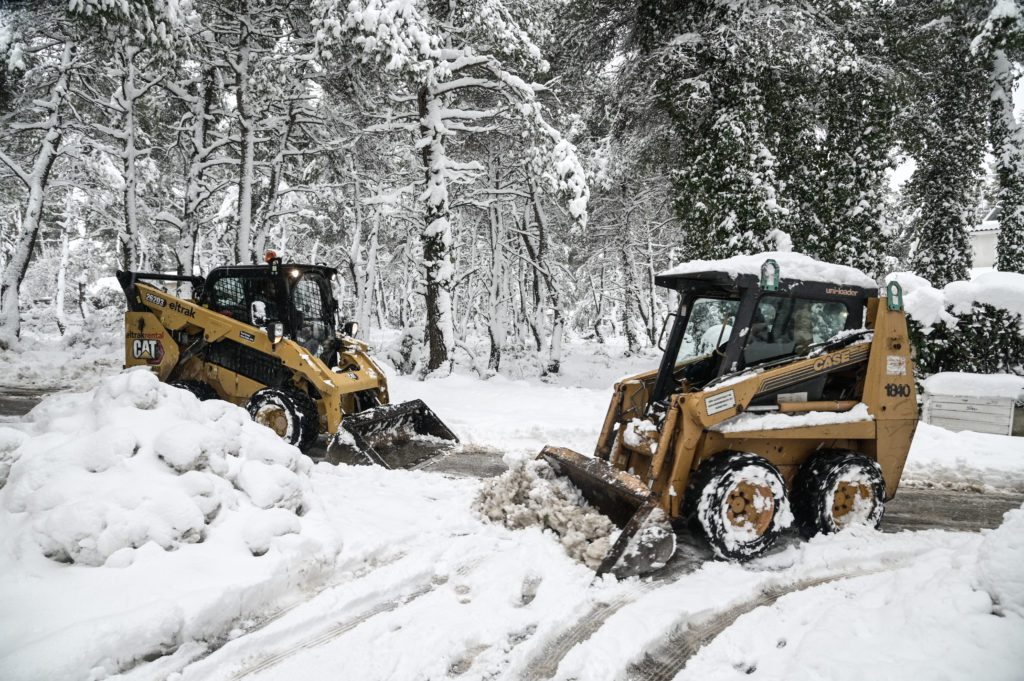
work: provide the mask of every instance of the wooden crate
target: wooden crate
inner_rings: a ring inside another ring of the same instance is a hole
[[[923,417],[925,422],[954,431],[970,430],[975,432],[1008,435],[1013,433],[1014,410],[1015,402],[1012,398],[938,395],[925,394]]]

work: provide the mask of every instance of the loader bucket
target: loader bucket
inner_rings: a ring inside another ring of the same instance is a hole
[[[576,486],[587,501],[622,530],[617,540],[597,569],[597,576],[610,573],[620,578],[647,573],[663,567],[675,551],[675,535],[654,495],[640,479],[599,459],[584,456],[568,449],[548,446],[543,449],[540,455],[557,473],[566,477]]]
[[[333,439],[328,449],[328,458],[334,462],[375,464],[389,469],[414,467],[446,451],[458,438],[422,400],[413,400],[404,403],[384,405],[343,417],[340,431]]]

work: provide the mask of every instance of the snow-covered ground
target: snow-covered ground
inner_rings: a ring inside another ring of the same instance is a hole
[[[802,543],[790,538],[770,555],[742,566],[697,558],[652,580],[594,580],[592,571],[567,556],[561,544],[535,527],[514,531],[483,520],[471,509],[481,482],[437,473],[310,464],[234,408],[219,402],[201,403],[138,372],[104,378],[91,391],[48,397],[23,420],[0,427],[0,678],[163,679],[279,679],[339,677],[358,679],[579,679],[876,678],[1020,679],[1024,650],[1024,511],[1013,511],[999,530],[971,533],[935,530],[889,533],[854,531]],[[565,375],[550,382],[461,375],[421,382],[404,376],[390,379],[396,399],[424,398],[465,442],[495,447],[511,457],[532,455],[548,442],[591,451],[616,378],[654,363],[653,358],[620,359],[575,346],[567,357]],[[1024,440],[947,431],[922,424],[907,464],[909,484],[1024,490]]]

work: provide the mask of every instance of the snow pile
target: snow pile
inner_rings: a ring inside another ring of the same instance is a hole
[[[925,279],[909,272],[896,272],[887,276],[886,281],[898,280],[903,290],[904,306],[909,316],[919,323],[926,331],[941,322],[950,327],[956,323],[955,315],[969,314],[977,305],[986,304],[1024,317],[1024,274],[992,271],[983,273],[968,281],[953,281],[940,290],[935,288]]]
[[[734,278],[743,275],[752,275],[760,277],[762,264],[768,259],[773,259],[780,265],[780,279],[808,281],[872,288],[877,286],[875,281],[858,269],[848,266],[822,262],[803,254],[783,251],[775,251],[748,255],[740,255],[720,260],[695,260],[683,263],[660,273],[660,277],[685,275],[713,271],[727,272]]]
[[[598,567],[617,537],[617,528],[608,518],[589,506],[578,489],[566,478],[557,476],[551,466],[544,461],[532,459],[520,459],[510,463],[508,471],[485,482],[473,503],[473,509],[492,522],[500,523],[511,530],[537,526],[550,529],[556,534],[570,556],[594,569]]]
[[[872,417],[866,404],[859,403],[846,412],[835,412],[813,411],[801,414],[773,413],[762,414],[749,412],[740,414],[709,428],[715,432],[730,433],[757,430],[775,430],[779,429],[871,421]]]
[[[1010,374],[978,374],[962,372],[942,372],[933,375],[922,382],[926,393],[937,395],[964,396],[978,397],[1005,398],[1016,400],[1024,398],[1024,377]]]
[[[962,431],[956,433],[919,421],[902,477],[902,484],[986,490],[993,489],[1024,491],[1024,438]]]
[[[1003,615],[1012,614],[1024,618],[1024,544],[1024,507],[1005,513],[1003,524],[995,530],[987,533],[978,553],[978,585],[990,595],[996,608],[996,613]]]
[[[299,531],[297,515],[303,511],[309,461],[296,449],[284,446],[270,430],[254,424],[243,410],[223,401],[201,402],[190,394],[162,383],[150,372],[136,369],[105,380],[93,392],[48,400],[31,412],[34,429],[16,448],[3,454],[10,469],[0,495],[7,530],[35,543],[46,557],[62,562],[101,566],[114,554],[152,542],[169,551],[185,543],[201,543],[218,515],[244,514],[250,551],[266,553],[271,536]],[[118,562],[126,561],[126,553],[119,554]]]
[[[159,382],[155,375],[144,370],[131,370],[104,380],[90,393],[56,395],[41,402],[17,428],[0,427],[0,571],[8,577],[0,587],[0,602],[17,617],[0,620],[0,663],[12,678],[83,678],[95,667],[107,674],[125,669],[144,657],[174,649],[188,638],[224,636],[240,616],[260,609],[324,572],[332,563],[341,543],[324,520],[320,502],[310,489],[311,462],[264,427],[252,422],[244,410],[220,400],[201,402],[191,394]],[[37,666],[47,659],[45,673]]]

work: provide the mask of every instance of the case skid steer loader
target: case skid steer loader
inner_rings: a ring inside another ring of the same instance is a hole
[[[116,275],[128,301],[125,319],[125,366],[149,366],[162,380],[193,392],[200,399],[220,398],[247,408],[253,419],[273,429],[284,440],[308,452],[323,432],[333,436],[325,454],[333,462],[374,463],[390,468],[417,464],[437,452],[437,447],[409,445],[411,433],[457,442],[457,438],[421,400],[391,405],[385,375],[368,354],[368,345],[356,339],[355,324],[342,322],[331,285],[336,269],[318,265],[284,264],[270,252],[265,265],[216,267],[206,278],[120,271]],[[191,289],[190,297],[177,296],[151,282],[186,283]]]
[[[666,325],[668,336],[659,370],[623,379],[616,385],[593,458],[550,445],[539,454],[558,473],[568,477],[594,506],[624,530],[597,570],[622,576],[650,571],[663,565],[675,550],[675,535],[670,524],[686,523],[704,537],[717,556],[741,561],[762,554],[793,519],[805,535],[834,532],[852,524],[879,525],[885,501],[895,495],[917,422],[916,388],[900,285],[892,281],[881,298],[875,282],[855,269],[817,262],[796,253],[771,253],[719,261],[691,262],[657,276],[656,283],[678,292],[679,306]]]

